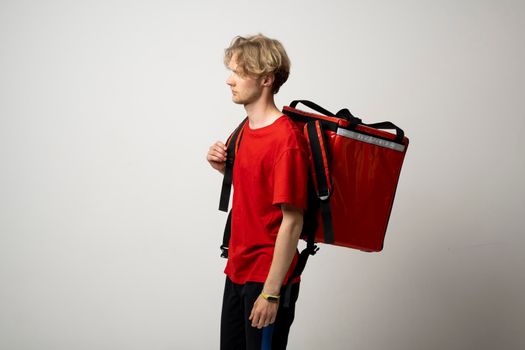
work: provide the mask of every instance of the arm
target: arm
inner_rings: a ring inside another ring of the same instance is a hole
[[[275,295],[279,294],[284,279],[289,269],[294,256],[296,252],[299,238],[302,231],[303,221],[303,213],[301,209],[289,205],[283,204],[281,206],[283,214],[283,218],[276,241],[274,253],[268,276],[263,289],[264,293]]]
[[[302,209],[297,208],[282,203],[281,207],[283,214],[283,219],[277,236],[273,258],[269,273],[263,288],[263,293],[274,295],[279,295],[285,276],[289,269],[297,248],[298,241],[302,232],[303,220],[303,214]],[[264,327],[274,322],[279,304],[270,302],[259,296],[254,305],[249,319],[252,321],[252,326],[259,328]]]

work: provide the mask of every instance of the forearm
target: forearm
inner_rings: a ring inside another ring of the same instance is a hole
[[[271,267],[264,286],[264,292],[269,294],[278,295],[284,280],[292,262],[297,249],[298,242],[302,229],[303,222],[302,215],[288,220],[283,219],[277,237]]]

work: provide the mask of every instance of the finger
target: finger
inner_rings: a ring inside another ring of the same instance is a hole
[[[220,158],[224,160],[228,159],[227,158],[225,154],[220,152],[213,151],[208,154],[210,154]]]
[[[254,327],[256,327],[260,329],[264,323],[264,315],[261,310],[257,310],[254,312],[254,316],[252,322]]]
[[[268,317],[266,319],[264,326],[266,327],[273,323],[272,320],[272,315],[268,315]]]
[[[264,318],[261,318],[261,319],[258,325],[258,329],[263,329],[261,328],[265,327],[266,323],[264,320]]]
[[[223,158],[218,155],[214,153],[210,152],[207,154],[207,158],[208,160],[215,159],[221,159]]]
[[[226,153],[227,149],[227,147],[223,145],[218,144],[214,144],[209,147],[209,151],[215,151],[223,153]]]
[[[209,152],[213,152],[218,153],[222,155],[226,155],[227,154],[222,148],[218,147],[214,147],[210,149]]]
[[[227,160],[226,159],[226,158],[223,154],[216,152],[209,152],[208,155],[210,157],[214,157],[223,161]]]
[[[218,158],[222,159],[226,158],[221,154],[217,152],[211,151],[208,154],[209,156]]]
[[[213,147],[219,149],[223,151],[226,151],[227,150],[227,146],[223,143],[219,141],[219,142],[214,143],[212,146]]]
[[[221,159],[214,157],[210,157],[209,156],[208,161],[211,162],[219,164],[223,164],[225,163],[223,159]]]
[[[256,312],[253,316],[252,321],[252,327],[258,327],[259,321],[259,317]]]
[[[226,159],[224,157],[218,156],[211,156],[211,160],[212,159],[217,162],[221,163],[225,163]]]
[[[227,154],[226,150],[220,147],[214,147],[213,151],[217,152],[221,154],[225,155]]]
[[[257,328],[261,329],[262,328],[266,326],[267,322],[266,319],[267,321],[267,316],[265,315],[261,315],[261,318],[260,316],[259,321],[257,325]]]

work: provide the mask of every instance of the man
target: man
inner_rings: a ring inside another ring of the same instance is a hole
[[[253,349],[285,349],[299,291],[299,276],[290,278],[298,259],[297,244],[303,227],[303,213],[307,205],[308,157],[306,142],[297,126],[275,106],[274,97],[289,76],[290,61],[281,43],[260,34],[246,38],[236,37],[225,51],[224,63],[232,72],[226,83],[231,89],[233,103],[244,105],[249,120],[244,126],[240,147],[236,155],[233,171],[233,195],[231,236],[228,253],[228,261],[225,269],[226,277],[221,320],[221,350]],[[223,142],[217,141],[209,149],[207,160],[214,169],[224,174],[227,149]],[[288,283],[292,283],[290,305],[285,305],[281,295]]]

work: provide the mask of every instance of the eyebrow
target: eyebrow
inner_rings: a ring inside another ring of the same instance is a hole
[[[229,68],[227,69],[239,75],[242,74],[242,70],[238,69],[234,69],[228,66],[227,68]]]

